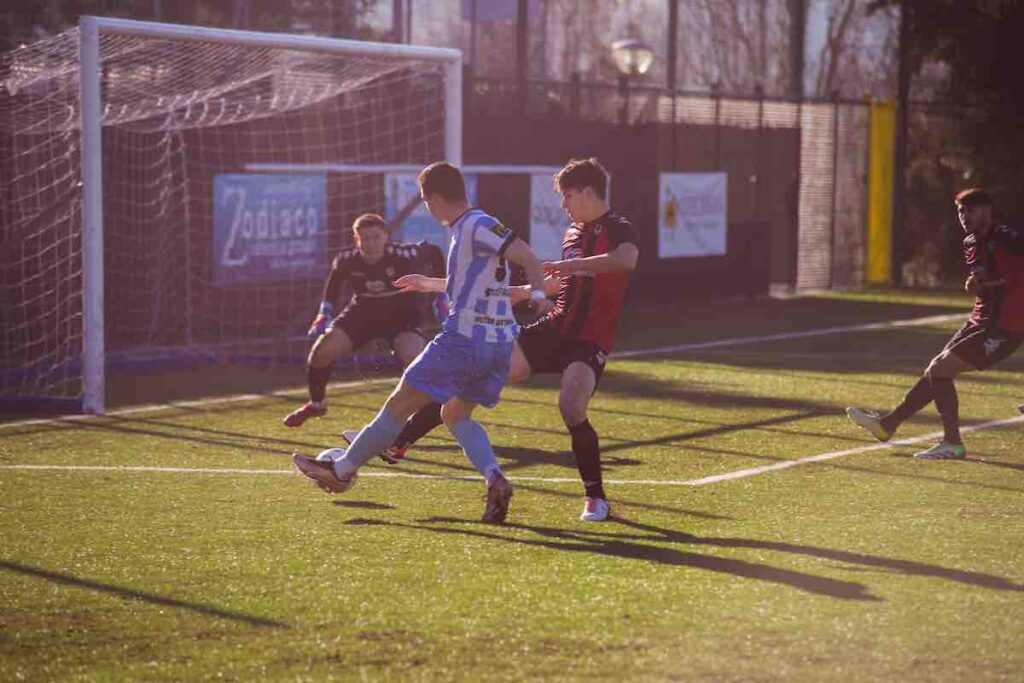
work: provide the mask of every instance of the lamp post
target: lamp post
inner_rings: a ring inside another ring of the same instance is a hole
[[[619,88],[623,103],[620,115],[620,123],[628,124],[629,116],[630,78],[645,74],[653,63],[654,53],[652,48],[645,42],[637,39],[616,40],[611,46],[613,59],[620,74],[619,79]]]

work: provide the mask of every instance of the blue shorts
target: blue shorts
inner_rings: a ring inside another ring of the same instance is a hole
[[[474,340],[454,332],[442,331],[426,347],[404,372],[402,380],[442,405],[455,396],[467,402],[492,408],[498,405],[500,393],[507,381],[513,342],[489,343]]]

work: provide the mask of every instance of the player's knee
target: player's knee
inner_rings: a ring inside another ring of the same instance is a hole
[[[442,406],[441,411],[441,418],[446,427],[450,429],[459,422],[469,417],[469,413],[456,404],[452,403],[447,403]]]
[[[566,425],[575,425],[587,420],[587,408],[586,404],[581,402],[570,396],[571,397],[560,397],[559,402],[559,408],[562,418]]]

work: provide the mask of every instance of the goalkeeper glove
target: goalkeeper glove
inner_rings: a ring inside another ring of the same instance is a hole
[[[311,339],[315,339],[320,336],[323,335],[333,315],[333,305],[327,301],[322,301],[320,305],[318,314],[314,319],[308,331],[307,336]]]

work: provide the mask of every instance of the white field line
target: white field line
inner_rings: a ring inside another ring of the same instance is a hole
[[[672,486],[703,486],[724,481],[749,477],[773,471],[825,461],[845,456],[936,440],[944,436],[941,431],[909,438],[816,455],[794,460],[781,461],[767,465],[688,480],[655,480],[615,479],[605,480],[606,484],[617,485]],[[186,467],[135,466],[41,465],[0,464],[0,470],[27,470],[106,471],[127,473],[144,472],[245,475],[270,475],[295,474],[291,469],[196,468]],[[440,475],[364,470],[359,475],[365,477],[452,480],[478,480],[482,478],[477,475]],[[1024,415],[962,427],[961,432],[981,431],[1024,422]],[[510,476],[510,480],[520,482],[561,483],[579,484],[578,478]]]
[[[812,337],[851,332],[886,329],[946,322],[964,317],[964,313],[958,313],[840,327],[824,328],[759,336],[730,338],[705,342],[617,352],[611,355],[615,358],[631,358],[674,353],[682,351],[731,346],[762,342]],[[134,407],[107,412],[105,416],[117,416],[144,413],[176,408],[196,408],[234,402],[259,400],[268,396],[287,396],[300,393],[302,389],[293,389],[257,394],[245,394]],[[7,428],[95,419],[99,416],[83,414],[50,418],[45,418],[5,423],[0,423],[0,429]],[[330,384],[329,389],[356,387],[397,381],[392,377],[361,380]]]
[[[684,485],[701,486],[727,480],[749,477],[772,471],[779,470],[801,465],[825,461],[845,456],[940,439],[944,434],[940,431],[914,437],[839,451],[835,451],[793,460],[780,461],[772,464],[725,473],[676,483]],[[962,432],[980,431],[1024,422],[1024,414],[1015,417],[987,422],[960,428]]]
[[[934,440],[943,437],[942,431],[920,436],[832,452],[689,480],[605,480],[607,484],[618,485],[672,486],[702,486],[723,481],[748,477],[801,465],[825,461],[849,455],[880,450]],[[738,344],[817,336],[854,331],[874,330],[944,322],[963,316],[955,314],[843,327],[838,327],[762,336],[738,338],[701,343],[625,352],[615,355],[619,357],[635,357]],[[1,470],[58,470],[222,474],[244,475],[261,474],[293,474],[291,469],[191,468],[187,467],[36,465],[0,464]],[[295,394],[298,389],[261,394],[250,394],[140,407],[107,413],[111,416],[153,411],[177,407],[198,407],[235,401],[255,400],[271,396]],[[386,478],[409,478],[451,480],[478,480],[480,476],[468,475],[437,475],[379,471],[363,471],[360,476]],[[1024,422],[1024,415],[961,428],[962,432],[980,431]],[[38,424],[96,418],[90,414],[58,418],[24,421],[0,426]],[[578,484],[578,478],[510,477],[513,481]],[[394,377],[331,384],[332,388],[342,388],[394,381]]]
[[[794,332],[780,333],[769,335],[733,338],[696,343],[617,352],[611,355],[615,358],[627,358],[669,354],[677,352],[746,344],[813,337],[850,332],[868,331],[940,323],[965,318],[964,313],[958,313],[882,322],[840,327],[823,328]]]

